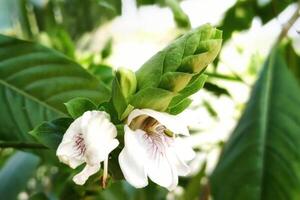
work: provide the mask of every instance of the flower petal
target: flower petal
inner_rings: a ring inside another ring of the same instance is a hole
[[[180,120],[178,116],[167,114],[169,113],[159,112],[149,109],[136,109],[132,111],[128,117],[128,121],[127,124],[129,125],[133,119],[141,115],[147,115],[154,118],[155,119],[168,128],[168,129],[177,134],[180,134],[188,136],[189,134],[189,132],[186,124],[181,122],[183,121],[181,120]]]
[[[176,170],[178,175],[181,176],[185,176],[189,174],[190,172],[190,167],[178,156],[174,150],[174,148],[169,148],[166,154],[168,158]]]
[[[86,119],[85,123],[83,128],[85,133],[84,137],[87,149],[86,148],[87,164],[93,165],[103,161],[107,158],[109,153],[118,146],[119,143],[117,139],[113,139],[117,136],[117,131],[115,127],[109,120],[109,116],[105,112],[97,111],[90,111],[86,115],[84,114],[83,118]]]
[[[58,147],[56,154],[58,157],[60,161],[70,166],[71,168],[75,168],[83,163],[84,163],[84,159],[80,154],[76,153],[74,148],[75,144],[74,138],[76,134],[78,134],[82,132],[81,125],[82,117],[79,117],[70,125],[63,137],[62,141]]]
[[[176,153],[179,158],[180,159],[184,161],[190,161],[195,158],[195,153],[191,146],[187,145],[182,138],[176,137],[173,146],[174,144],[175,149],[174,149]]]
[[[170,190],[174,189],[178,183],[178,176],[176,171],[172,164],[164,154],[156,154],[156,156],[151,158],[152,157],[148,157],[148,161],[146,163],[146,170],[149,177],[152,181]]]
[[[144,147],[141,145],[143,144],[142,137],[145,133],[143,131],[139,130],[133,131],[127,126],[125,126],[124,129],[125,133],[124,138],[125,142],[125,146],[119,155],[119,161],[120,167],[126,180],[133,186],[137,188],[141,188],[146,186],[147,184],[148,186],[148,181],[146,173],[144,168],[145,168],[144,164],[145,156],[146,156]]]
[[[70,167],[74,169],[80,165],[85,162],[85,161],[84,157],[79,155],[79,153],[75,152],[74,151],[74,143],[72,142],[65,142],[60,144],[56,154],[61,162],[66,164],[70,166]]]
[[[83,185],[90,176],[94,174],[100,170],[100,164],[96,164],[98,165],[86,165],[84,169],[79,173],[73,177],[73,181],[77,184],[79,185]]]

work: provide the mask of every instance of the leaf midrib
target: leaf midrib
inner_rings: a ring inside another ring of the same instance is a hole
[[[265,162],[266,154],[266,150],[268,131],[268,124],[270,116],[269,117],[269,113],[270,107],[269,109],[271,99],[272,91],[273,75],[272,77],[273,71],[273,66],[275,65],[271,65],[274,63],[274,50],[271,54],[268,64],[264,67],[268,68],[266,70],[265,95],[263,95],[262,104],[262,111],[261,128],[263,136],[262,147],[262,169],[261,176],[260,199],[263,200],[263,195],[265,179],[264,177],[266,164]]]
[[[0,79],[0,83],[6,87],[7,87],[18,93],[27,98],[35,102],[36,102],[41,105],[55,112],[60,115],[65,116],[67,115],[63,112],[53,107],[49,104],[46,104],[48,103],[42,101],[35,97],[23,91],[11,84],[10,84],[2,79]]]

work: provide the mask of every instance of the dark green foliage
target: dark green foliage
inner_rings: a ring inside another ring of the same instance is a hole
[[[283,46],[282,50],[282,54],[284,55],[286,61],[288,61],[289,65],[288,65],[290,70],[292,71],[299,83],[300,85],[300,57],[295,51],[294,47],[292,45],[291,41],[288,42]]]
[[[299,189],[300,181],[300,155],[298,149],[300,145],[300,114],[299,110],[300,100],[300,88],[295,78],[289,70],[286,62],[276,47],[267,60],[261,73],[259,79],[256,83],[246,109],[236,128],[231,137],[225,146],[220,160],[211,178],[212,193],[215,200],[287,200],[298,200],[300,193]]]
[[[65,104],[66,107],[68,112],[73,119],[75,119],[81,116],[85,111],[96,110],[97,108],[97,106],[92,102],[89,99],[81,97],[77,97],[77,98],[72,99],[66,103]]]
[[[85,97],[90,99],[97,104],[108,100],[110,95],[109,91],[104,84],[88,73],[77,64],[59,53],[36,44],[15,39],[4,36],[0,36],[0,101],[1,113],[0,118],[1,122],[0,133],[0,139],[15,141],[22,140],[23,142],[33,139],[26,133],[42,122],[54,119],[58,117],[66,116],[67,112],[63,104],[64,103],[75,97]]]
[[[227,89],[223,88],[218,85],[211,82],[207,82],[209,81],[205,82],[204,86],[203,88],[217,96],[225,95],[230,96],[230,94]]]
[[[50,122],[45,122],[35,128],[34,130],[30,131],[30,133],[38,142],[55,151],[61,141],[63,136],[67,129],[73,121],[73,119],[69,118],[60,118],[54,120]]]

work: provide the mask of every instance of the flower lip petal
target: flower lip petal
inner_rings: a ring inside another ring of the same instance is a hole
[[[145,170],[145,164],[144,160],[145,158],[145,152],[142,144],[143,143],[141,135],[146,133],[140,130],[132,131],[129,127],[125,125],[124,127],[125,133],[124,139],[125,141],[125,146],[119,155],[118,159],[119,161],[120,167],[126,180],[132,185],[136,188],[140,188],[144,187],[148,185],[148,181],[147,174]]]
[[[192,148],[192,147],[185,143],[183,139],[177,137],[175,140],[174,147],[174,151],[175,151],[177,156],[183,161],[186,162],[190,161],[194,159],[196,155],[195,151]]]
[[[135,118],[142,115],[146,115],[151,117],[155,119],[167,128],[176,134],[180,134],[182,135],[189,136],[189,132],[186,124],[181,122],[181,121],[178,116],[171,115],[167,113],[155,111],[150,109],[136,109],[132,111],[128,117],[127,125],[128,124],[129,125],[132,121]]]
[[[172,162],[168,158],[166,155],[158,155],[152,158],[148,158],[146,165],[147,173],[149,178],[154,182],[168,189],[168,190],[172,190],[177,186],[178,180],[178,175],[176,170]]]
[[[73,177],[73,181],[77,184],[79,185],[83,185],[87,180],[90,176],[96,173],[100,170],[100,164],[95,164],[97,165],[86,165],[84,169],[79,173]]]

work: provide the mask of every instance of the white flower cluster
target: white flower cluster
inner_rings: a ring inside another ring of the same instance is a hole
[[[184,176],[188,174],[190,170],[186,162],[192,160],[195,154],[191,147],[185,145],[177,135],[180,134],[187,136],[189,135],[187,126],[180,122],[176,116],[148,109],[135,109],[130,114],[124,127],[124,147],[119,156],[119,164],[126,180],[132,185],[137,188],[145,187],[148,183],[148,177],[154,182],[172,191],[178,185],[178,176]],[[89,177],[100,170],[100,163],[104,161],[104,165],[103,182],[107,178],[108,162],[109,154],[120,144],[116,138],[117,134],[117,130],[107,113],[102,111],[87,111],[73,122],[67,130],[60,145],[57,150],[57,155],[60,161],[68,165],[73,169],[86,162],[85,168],[79,174],[75,175],[73,179],[76,184],[83,185]]]

